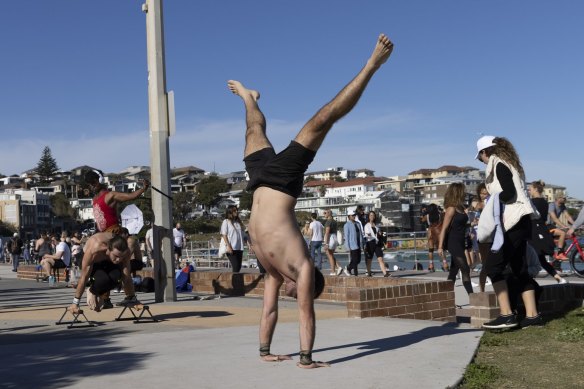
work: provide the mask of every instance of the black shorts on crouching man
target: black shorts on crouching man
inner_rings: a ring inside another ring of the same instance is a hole
[[[298,198],[302,192],[304,178],[304,174],[317,153],[308,149],[297,142],[291,141],[289,146],[277,155],[272,147],[268,147],[257,151],[247,156],[244,160],[249,179],[247,190],[254,190],[261,186],[265,186],[284,193],[296,198]]]
[[[123,274],[120,266],[108,261],[94,263],[92,272],[90,276],[91,283],[90,290],[94,295],[101,295],[115,288],[120,284]]]

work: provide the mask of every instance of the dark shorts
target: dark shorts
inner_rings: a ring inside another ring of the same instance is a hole
[[[282,192],[291,196],[297,198],[301,195],[304,181],[304,174],[317,153],[308,149],[295,141],[291,141],[290,145],[280,153],[276,154],[273,148],[269,147],[257,151],[244,158],[245,166],[249,176],[249,181],[247,189],[251,191],[263,186]]]
[[[377,244],[376,240],[373,240],[366,242],[365,251],[365,256],[367,260],[372,259],[374,255],[376,258],[383,257],[383,248]]]
[[[174,253],[180,257],[182,256],[182,247],[176,246],[174,246]]]
[[[55,260],[55,262],[53,268],[56,269],[66,268],[67,267],[63,260],[59,259],[60,260]]]
[[[92,268],[92,272],[90,276],[90,291],[97,295],[101,295],[118,286],[121,282],[123,273],[120,266],[106,260],[101,262],[95,263]]]

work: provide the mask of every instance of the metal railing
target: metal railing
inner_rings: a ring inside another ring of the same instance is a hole
[[[185,263],[194,263],[197,268],[223,268],[230,269],[231,265],[226,256],[220,257],[218,255],[218,250],[219,244],[217,240],[212,239],[205,241],[188,241],[183,249],[183,259],[181,265]],[[246,246],[243,255],[243,267],[257,267],[257,260],[254,254],[250,254]]]

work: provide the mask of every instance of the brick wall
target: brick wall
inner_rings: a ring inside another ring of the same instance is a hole
[[[323,301],[346,302],[348,317],[390,317],[429,320],[455,321],[456,317],[455,310],[453,283],[448,281],[433,281],[393,278],[341,277],[325,276],[325,287],[319,299]],[[193,290],[199,293],[220,294],[231,296],[263,296],[264,286],[262,276],[256,273],[242,273],[236,274],[228,272],[211,271],[191,273],[191,282],[193,286]],[[279,296],[285,296],[283,286]]]
[[[542,287],[542,292],[538,301],[538,310],[542,315],[560,314],[571,310],[583,306],[584,296],[584,284],[559,284],[555,285],[546,285]],[[485,322],[496,318],[499,314],[499,308],[496,297],[495,292],[486,292],[484,293],[475,293],[470,295],[471,326],[478,328]],[[524,312],[523,303],[519,297],[518,306],[518,310]]]

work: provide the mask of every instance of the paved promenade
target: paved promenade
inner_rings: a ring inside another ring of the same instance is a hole
[[[313,370],[298,369],[292,361],[276,363],[260,362],[258,355],[258,325],[262,300],[253,298],[227,298],[196,301],[191,294],[180,294],[178,302],[153,304],[153,294],[140,294],[139,298],[150,305],[152,312],[161,322],[135,324],[131,321],[113,321],[122,308],[97,313],[84,309],[87,317],[100,323],[95,327],[69,329],[55,324],[73,296],[72,288],[49,288],[48,284],[16,279],[9,266],[0,263],[0,388],[100,388],[127,386],[142,388],[179,387],[214,388],[382,388],[446,388],[459,382],[478,345],[482,332],[463,324],[385,318],[347,319],[344,304],[317,303],[317,335],[313,358],[330,362],[332,367]],[[280,303],[280,321],[273,340],[272,352],[290,354],[297,362],[299,346],[296,303],[282,299]],[[463,306],[469,302],[462,287],[455,287],[457,304]],[[445,277],[445,273],[433,273],[421,277]],[[115,294],[111,297],[114,303],[124,296]]]

